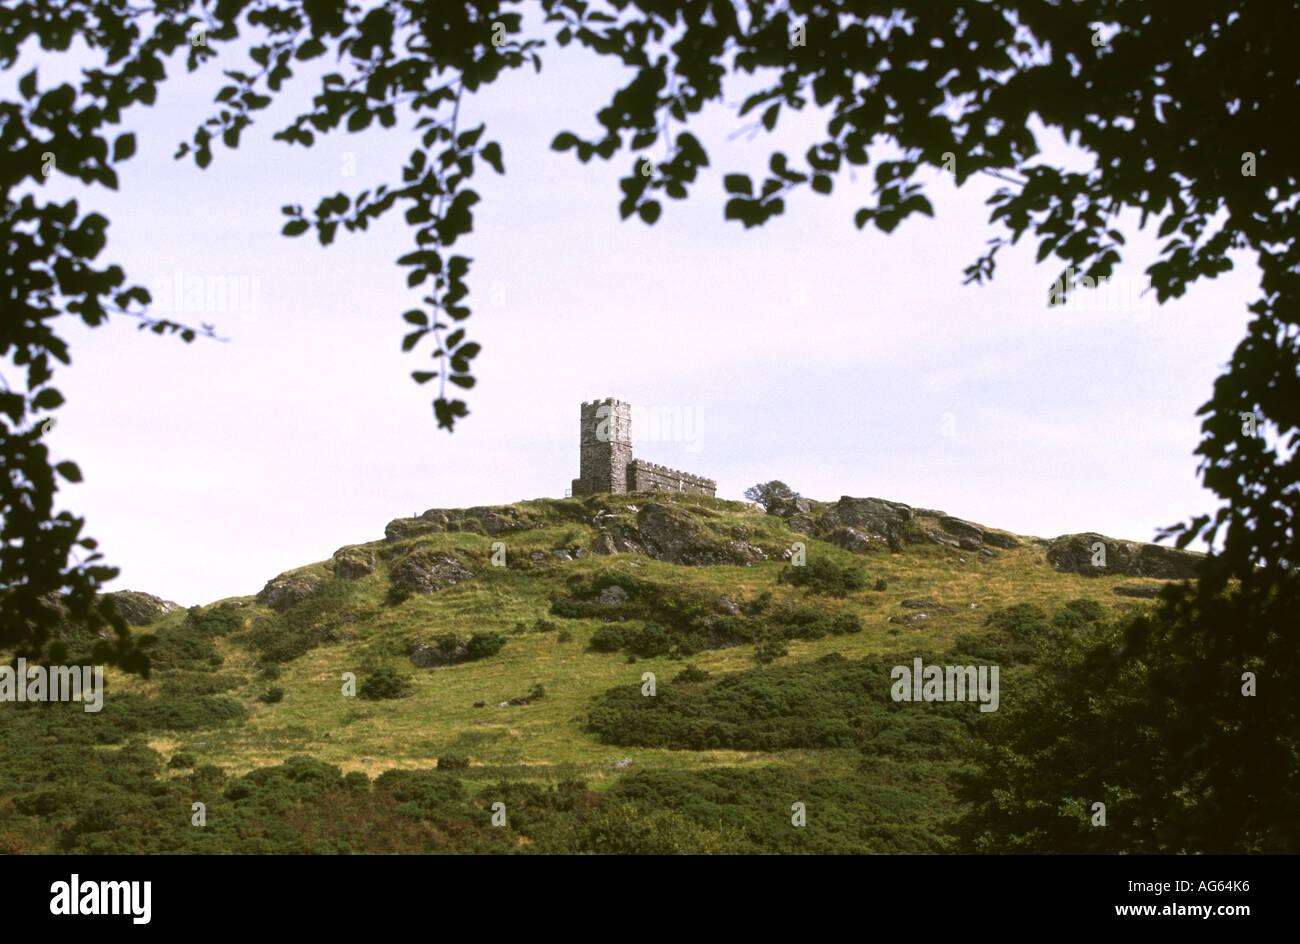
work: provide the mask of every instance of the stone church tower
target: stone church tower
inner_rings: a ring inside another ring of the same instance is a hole
[[[631,404],[610,398],[602,400],[583,403],[581,407],[580,450],[580,476],[572,481],[572,492],[575,496],[599,493],[625,493],[630,489],[626,469],[632,461],[631,422]]]
[[[717,482],[633,458],[631,435],[631,404],[612,398],[582,403],[580,417],[580,476],[572,481],[571,493],[574,497],[601,493],[654,492],[659,491],[680,492],[715,496]]]

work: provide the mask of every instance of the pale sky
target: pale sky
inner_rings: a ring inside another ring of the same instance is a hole
[[[324,137],[309,151],[270,140],[316,91],[308,77],[296,78],[233,152],[218,148],[206,172],[171,155],[211,111],[223,68],[244,68],[243,56],[226,52],[192,76],[174,59],[155,108],[128,111],[125,127],[137,132],[138,155],[119,168],[120,191],[84,190],[58,177],[46,188],[112,220],[103,263],[116,262],[155,294],[192,280],[242,279],[248,293],[234,311],[173,305],[176,320],[213,322],[230,343],[157,337],[124,318],[93,331],[61,318],[74,360],[53,381],[68,399],[48,440],[57,458],[78,461],[86,482],[62,489],[58,506],[84,516],[107,561],[123,570],[113,589],[141,589],[187,605],[256,592],[278,572],[329,557],[338,546],[381,538],[386,521],[426,510],[561,496],[578,470],[579,403],[611,395],[635,405],[632,437],[637,457],[716,479],[719,497],[739,499],[746,486],[778,477],[809,497],[875,496],[933,508],[1014,532],[1048,537],[1085,530],[1149,541],[1157,528],[1217,507],[1195,474],[1199,408],[1244,331],[1259,275],[1245,254],[1234,271],[1164,306],[1136,296],[1157,241],[1127,221],[1128,252],[1113,292],[1049,311],[1045,301],[1060,260],[1034,265],[1034,239],[1002,252],[991,285],[962,286],[962,271],[996,234],[983,204],[996,182],[976,179],[958,192],[947,179],[930,178],[936,218],[912,217],[890,236],[853,227],[853,211],[871,200],[872,167],[838,177],[832,197],[798,191],[782,216],[751,232],[723,219],[723,174],[748,171],[760,181],[771,150],[785,149],[795,167],[825,119],[784,113],[776,133],[731,136],[758,116],[737,117],[743,87],[691,125],[713,160],[685,203],[672,201],[655,227],[618,219],[619,180],[633,163],[629,152],[585,165],[548,147],[559,130],[595,135],[594,113],[625,80],[616,65],[574,47],[543,50],[544,72],[516,71],[462,105],[462,128],[482,122],[504,149],[506,177],[479,165],[475,233],[451,250],[471,257],[468,336],[482,343],[467,416],[452,435],[437,430],[430,405],[437,383],[417,387],[409,372],[430,367],[427,346],[402,355],[403,311],[420,303],[394,260],[414,245],[399,204],[379,226],[321,248],[313,235],[282,237],[280,206],[394,182],[416,139],[406,119],[393,129]],[[31,50],[2,80],[6,95],[35,63],[43,90],[78,61]]]

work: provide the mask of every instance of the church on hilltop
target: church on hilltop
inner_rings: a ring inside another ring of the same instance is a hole
[[[675,492],[715,496],[716,481],[633,458],[631,436],[631,407],[629,403],[611,398],[581,404],[580,476],[572,480],[571,495],[578,496],[605,493],[654,492]]]

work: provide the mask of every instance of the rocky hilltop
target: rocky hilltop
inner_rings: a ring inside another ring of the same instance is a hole
[[[1123,576],[1181,579],[1192,579],[1203,554],[1149,543],[1122,541],[1093,532],[1063,535],[1051,540],[1026,538],[961,519],[936,510],[917,508],[883,499],[843,496],[834,504],[820,503],[801,498],[779,502],[768,512],[784,518],[793,530],[822,538],[851,551],[865,553],[885,550],[901,553],[906,542],[922,535],[926,541],[991,557],[996,553],[991,548],[1010,550],[1027,543],[1045,547],[1045,559],[1055,570],[1091,576]]]
[[[406,592],[431,593],[475,577],[480,569],[493,564],[491,551],[478,546],[452,549],[428,547],[424,540],[434,535],[462,534],[488,537],[506,556],[506,566],[538,569],[594,555],[640,555],[681,566],[751,565],[763,561],[791,559],[793,543],[803,538],[822,540],[855,554],[907,554],[926,544],[989,561],[1004,552],[1031,551],[1052,570],[1095,577],[1119,576],[1173,580],[1193,578],[1201,554],[1148,543],[1125,541],[1090,532],[1047,539],[1018,535],[934,510],[883,499],[845,496],[830,503],[800,497],[778,502],[766,512],[765,527],[734,523],[725,511],[758,511],[757,506],[711,498],[632,493],[459,509],[431,509],[418,516],[389,521],[382,540],[341,547],[328,564],[334,575],[349,580],[365,577],[384,567],[393,585]],[[323,578],[319,573],[303,570],[284,573],[268,581],[256,601],[281,611],[309,595]],[[534,548],[529,532],[568,528],[560,546]]]
[[[162,599],[154,595],[138,591],[124,590],[105,595],[115,602],[128,625],[140,627],[149,625],[162,616],[180,608],[179,604]]]

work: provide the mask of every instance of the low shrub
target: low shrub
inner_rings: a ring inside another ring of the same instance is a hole
[[[755,660],[761,664],[768,664],[779,658],[788,655],[788,648],[785,641],[780,639],[770,639],[764,641],[755,649],[754,656]]]
[[[615,652],[621,650],[625,644],[626,632],[623,626],[618,624],[609,624],[596,629],[589,641],[590,649],[601,652]]]
[[[358,696],[368,700],[378,700],[399,698],[409,690],[409,679],[403,676],[391,667],[383,666],[371,673],[361,684],[358,689]]]
[[[475,660],[489,657],[498,653],[507,640],[497,632],[482,632],[473,634],[467,643],[465,649],[466,659]]]
[[[954,657],[960,662],[973,664],[1006,665],[1014,664],[1016,660],[1012,645],[1002,634],[989,632],[980,633],[962,633],[955,638],[951,650]]]
[[[865,575],[859,567],[848,565],[839,565],[825,557],[817,556],[803,566],[785,566],[779,576],[777,582],[807,589],[812,592],[838,596],[844,596],[851,592],[864,589],[867,584]]]
[[[632,638],[628,643],[634,654],[641,657],[650,658],[667,654],[670,646],[669,639],[663,628],[655,624],[648,624],[634,634]]]
[[[830,630],[833,635],[854,634],[864,631],[862,621],[856,614],[842,613],[832,617]]]
[[[244,679],[227,673],[213,673],[209,671],[169,671],[161,674],[162,684],[160,696],[170,699],[184,699],[199,695],[219,695],[239,687],[244,683]]]
[[[196,607],[189,611],[185,620],[165,627],[144,638],[153,640],[144,644],[152,666],[161,669],[209,670],[223,661],[213,642],[216,637],[230,631],[229,615],[218,614],[219,608],[208,614],[193,613],[200,608]]]
[[[760,619],[741,616],[727,616],[718,618],[711,623],[708,633],[708,640],[710,648],[718,648],[755,641],[767,632],[767,625]]]
[[[706,670],[700,669],[689,663],[673,678],[673,682],[694,683],[704,682],[710,677],[710,673]]]
[[[436,822],[449,817],[463,815],[467,791],[459,778],[446,776],[437,770],[408,770],[395,768],[384,772],[372,784],[376,792],[390,796],[398,802],[397,813],[426,822]],[[463,759],[467,766],[469,760]]]
[[[409,654],[421,653],[421,657],[416,664],[427,667],[432,666],[451,665],[489,657],[498,653],[508,640],[508,635],[496,632],[474,633],[467,641],[454,633],[441,633],[425,644],[416,639],[409,640],[406,647]]]
[[[1105,617],[1105,611],[1101,604],[1091,598],[1078,598],[1066,602],[1064,606],[1067,611],[1077,614],[1083,621],[1088,623],[1100,621]]]
[[[103,714],[107,714],[110,700],[118,703],[128,724],[139,731],[160,730],[187,730],[218,727],[233,721],[244,721],[248,716],[242,705],[229,699],[210,696],[202,696],[186,700],[146,699],[136,699],[126,702],[132,696],[120,695],[113,699],[106,699]]]
[[[371,780],[365,773],[358,771],[353,771],[344,775],[342,783],[345,789],[352,792],[361,793],[369,792],[371,785]]]
[[[1006,633],[1017,641],[1028,641],[1040,633],[1047,627],[1047,614],[1034,604],[1020,603],[994,611],[985,618],[984,625],[994,630]]]

